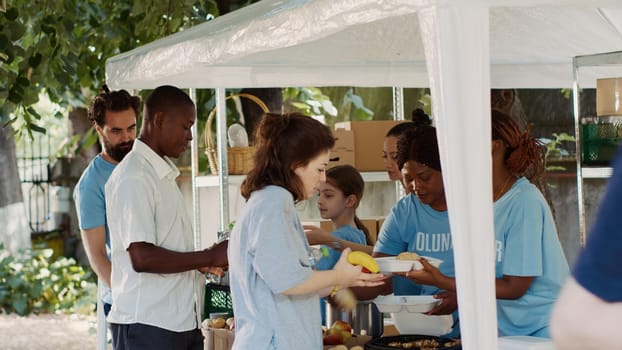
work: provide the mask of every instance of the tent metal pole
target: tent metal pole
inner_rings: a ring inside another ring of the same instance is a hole
[[[394,120],[404,120],[404,108],[403,87],[392,87],[393,105],[393,116]],[[405,195],[405,191],[403,186],[402,181],[395,181],[395,195],[396,201],[401,198]]]
[[[580,63],[576,56],[573,59],[573,106],[575,130],[576,154],[576,166],[577,188],[577,196],[578,202],[580,245],[584,247],[586,238],[585,213],[583,186],[582,161],[581,143],[582,144],[580,128],[581,128],[580,111],[578,72]]]
[[[201,250],[200,217],[200,204],[198,188],[196,182],[196,178],[198,175],[198,124],[196,121],[192,127],[192,133],[193,137],[191,143],[191,182],[192,192],[193,224],[193,230],[194,246],[195,250]],[[191,87],[189,90],[189,95],[195,106],[195,116],[196,114],[197,102],[196,89]]]
[[[404,109],[403,88],[401,87],[394,87],[392,88],[393,94],[393,114],[394,120],[404,120]]]
[[[220,209],[220,220],[219,231],[224,232],[228,226],[229,220],[228,177],[227,150],[226,126],[226,88],[216,88],[215,92],[216,100],[217,151],[219,165],[218,166]]]

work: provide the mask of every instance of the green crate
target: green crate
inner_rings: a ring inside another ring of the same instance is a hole
[[[595,166],[608,166],[615,156],[620,145],[622,145],[622,124],[618,123],[588,123],[582,125],[582,145],[581,154],[583,164]]]
[[[208,283],[206,287],[204,302],[204,312],[203,317],[204,319],[209,318],[209,313],[227,313],[229,318],[233,316],[233,308],[230,290],[229,286],[219,285]]]

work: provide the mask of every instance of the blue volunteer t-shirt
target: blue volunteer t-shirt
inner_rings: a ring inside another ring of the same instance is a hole
[[[546,201],[539,190],[525,178],[519,178],[508,192],[494,204],[495,250],[495,264],[496,278],[500,278],[504,275],[514,276],[535,277],[527,292],[521,297],[515,300],[497,299],[497,309],[499,336],[523,335],[549,337],[549,323],[551,311],[563,284],[569,273],[568,265],[561,246],[551,212]]]
[[[443,261],[439,267],[440,271],[447,276],[454,277],[455,273],[452,242],[447,211],[438,211],[423,203],[413,194],[409,194],[398,201],[384,221],[374,248],[374,252],[392,255],[398,255],[403,252],[414,252],[420,255],[436,258]],[[394,295],[434,295],[441,291],[437,287],[429,285],[419,285],[406,278],[399,276],[393,276],[392,281]],[[455,324],[453,330],[444,336],[449,337],[459,337],[458,311],[454,311],[453,315]]]
[[[79,222],[80,229],[85,230],[103,226],[105,227],[106,235],[106,247],[109,255],[110,249],[110,236],[106,218],[105,197],[105,184],[110,176],[116,165],[106,161],[99,153],[91,162],[82,174],[74,190],[73,196]],[[104,288],[102,300],[111,305],[112,299],[109,288]]]
[[[413,194],[409,194],[398,201],[386,218],[383,224],[374,247],[374,252],[392,255],[397,255],[403,252],[414,252],[420,255],[436,258],[443,261],[439,268],[442,273],[451,277],[455,276],[453,252],[453,248],[447,211],[437,211],[422,202]],[[395,295],[429,295],[436,294],[440,289],[427,285],[421,286],[403,277],[393,276],[393,289]]]
[[[366,245],[366,239],[363,231],[355,227],[349,225],[345,225],[332,232],[332,235],[338,238],[362,245]],[[315,266],[317,270],[328,270],[332,269],[339,259],[341,255],[341,252],[326,246],[329,252],[328,256],[322,258],[317,262]],[[326,299],[321,297],[320,302],[322,321],[324,325],[326,322]]]
[[[580,252],[573,270],[574,277],[581,286],[600,298],[608,302],[622,302],[622,271],[618,264],[622,250],[622,237],[620,233],[622,225],[622,152],[618,151],[613,163],[614,171],[612,176],[609,180],[602,200],[598,208],[597,218],[589,231],[585,248]]]
[[[345,225],[336,230],[332,232],[332,235],[340,239],[363,245],[367,244],[366,243],[366,239],[363,231],[355,227]],[[316,264],[316,270],[328,270],[332,269],[339,259],[341,255],[341,252],[327,246],[329,254],[325,257],[322,257]]]

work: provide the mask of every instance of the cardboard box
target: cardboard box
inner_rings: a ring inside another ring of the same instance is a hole
[[[605,116],[622,115],[622,78],[609,78],[605,79],[597,79],[596,107],[597,111],[597,116]]]
[[[386,121],[359,121],[341,122],[335,124],[335,130],[341,130],[352,131],[354,134],[354,161],[353,165],[360,171],[382,171],[385,169],[382,154],[384,139],[388,131],[394,126],[405,121],[384,120]]]
[[[231,350],[234,340],[234,332],[230,330],[226,329],[218,329],[207,327],[201,327],[201,330],[204,336],[204,350]]]
[[[354,165],[355,161],[354,136],[354,132],[340,129],[341,130],[334,130],[332,135],[336,138],[335,144],[331,152],[330,158],[331,160],[328,166],[330,168],[339,165],[343,165],[347,164]]]

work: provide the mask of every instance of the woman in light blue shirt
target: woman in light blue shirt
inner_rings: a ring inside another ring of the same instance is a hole
[[[530,182],[542,175],[544,168],[542,146],[526,131],[522,131],[510,117],[500,112],[492,110],[493,199],[495,240],[495,260],[498,331],[500,336],[519,335],[549,337],[549,321],[553,305],[568,274],[568,266],[556,230],[554,220],[549,207],[539,190]],[[433,266],[424,261],[425,270],[409,272],[408,277],[420,283],[430,284],[446,290],[456,291],[455,279],[447,276]]]
[[[318,271],[313,269],[315,262],[296,211],[295,202],[309,198],[317,192],[321,183],[325,181],[325,168],[329,161],[330,150],[335,143],[330,128],[311,118],[297,113],[284,115],[268,113],[262,119],[257,131],[255,144],[254,167],[247,176],[241,187],[242,196],[248,200],[242,216],[238,219],[230,237],[228,253],[236,334],[233,349],[307,349],[312,350],[321,349],[322,343],[319,297],[327,295],[336,287],[359,286],[375,286],[383,283],[381,275],[362,273],[361,267],[348,264],[345,257],[349,250],[345,250],[332,270]]]

